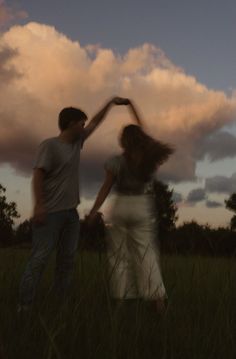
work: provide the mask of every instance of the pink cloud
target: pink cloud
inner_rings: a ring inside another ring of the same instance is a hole
[[[176,146],[176,155],[161,169],[164,177],[177,181],[194,179],[197,161],[207,155],[207,146],[200,159],[198,149],[206,138],[235,121],[236,116],[236,100],[234,92],[229,98],[224,92],[210,89],[193,77],[187,74],[172,63],[161,50],[149,43],[130,50],[123,56],[115,53],[110,49],[102,49],[99,45],[82,47],[79,42],[72,41],[52,27],[36,23],[30,23],[24,26],[14,26],[4,33],[0,41],[0,47],[5,55],[0,58],[0,79],[4,74],[5,82],[0,84],[0,99],[1,103],[0,116],[1,125],[0,142],[0,163],[10,163],[13,167],[26,173],[30,173],[33,154],[40,140],[57,134],[57,116],[62,107],[75,106],[84,109],[90,116],[96,112],[106,99],[115,94],[134,99],[141,111],[148,131],[162,140],[172,143]],[[118,151],[118,137],[121,127],[132,120],[125,108],[114,108],[104,123],[87,143],[83,154],[84,160],[92,165],[96,161],[102,169],[103,161],[113,152]]]

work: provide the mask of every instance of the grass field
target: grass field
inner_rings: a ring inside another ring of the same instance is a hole
[[[149,304],[141,301],[125,303],[115,305],[110,301],[106,275],[105,257],[100,258],[97,254],[83,252],[78,254],[74,286],[68,303],[61,306],[49,290],[53,275],[53,258],[43,278],[32,315],[25,318],[17,318],[16,311],[19,279],[24,268],[29,251],[20,249],[0,249],[0,347],[2,358],[12,359],[81,358],[107,359],[124,358],[150,358],[167,359],[172,358],[187,359],[232,359],[236,357],[236,297],[235,293],[236,281],[236,259],[171,256],[162,257],[163,276],[169,297],[169,308],[163,317],[158,316]]]

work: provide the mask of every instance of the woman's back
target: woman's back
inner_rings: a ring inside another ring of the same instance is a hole
[[[149,176],[149,180],[145,180],[134,172],[128,161],[124,155],[119,155],[111,157],[105,164],[105,169],[112,173],[115,178],[115,184],[114,188],[117,193],[127,195],[135,195],[152,193],[153,189],[153,176]]]

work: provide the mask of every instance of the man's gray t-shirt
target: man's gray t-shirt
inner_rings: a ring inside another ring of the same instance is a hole
[[[80,153],[82,141],[81,138],[74,143],[65,143],[58,137],[54,137],[45,140],[40,144],[34,164],[34,168],[40,168],[45,171],[45,175],[43,185],[44,204],[48,213],[69,209],[76,208],[80,202],[79,189],[79,173]]]

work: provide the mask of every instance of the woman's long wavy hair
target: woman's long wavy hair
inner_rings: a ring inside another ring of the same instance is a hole
[[[166,144],[154,139],[145,133],[140,126],[131,124],[125,127],[122,132],[120,139],[120,143],[124,151],[124,155],[128,163],[129,168],[135,176],[141,180],[145,181],[149,180],[151,176],[159,166],[165,162],[174,151],[172,147]]]

